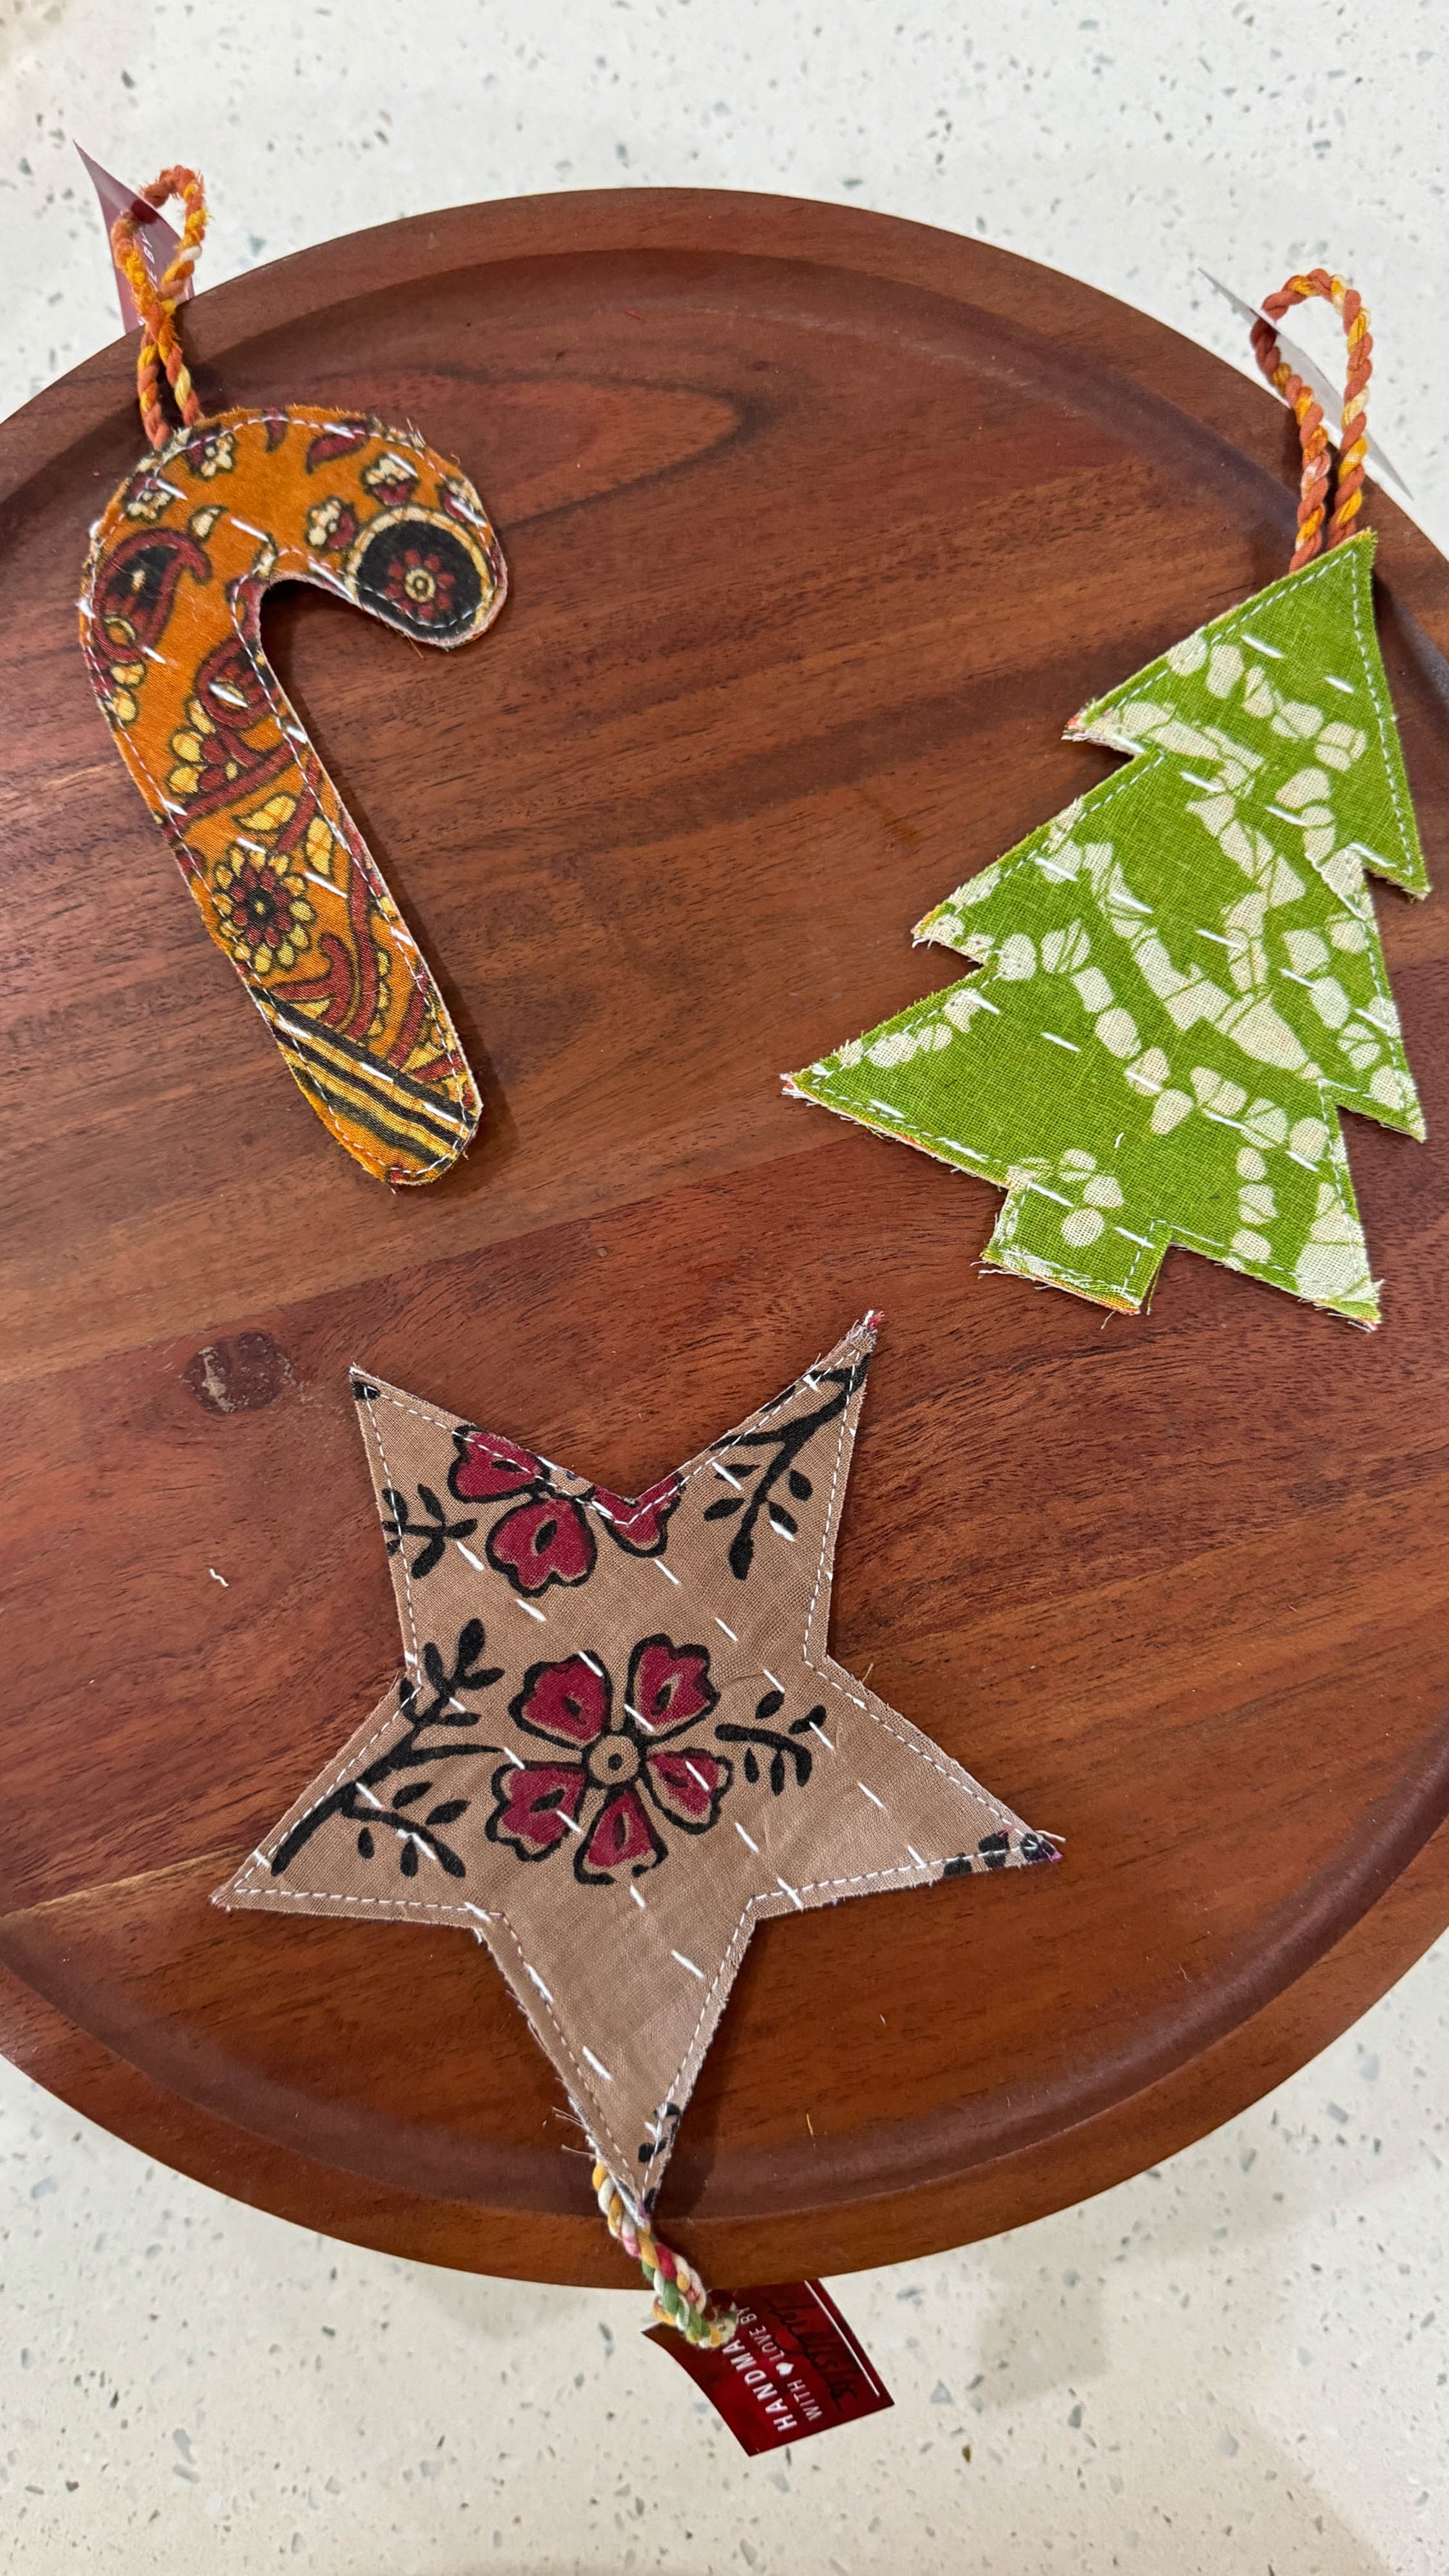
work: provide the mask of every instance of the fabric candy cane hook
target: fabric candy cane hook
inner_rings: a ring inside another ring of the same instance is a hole
[[[177,334],[176,313],[206,227],[200,176],[176,166],[141,193],[149,206],[180,196],[186,219],[173,261],[153,283],[139,245],[143,218],[133,208],[113,225],[112,247],[142,318],[136,382],[151,454],[117,491],[94,530],[79,603],[82,647],[101,708],[134,781],[167,837],[212,939],[229,955],[305,1097],[349,1154],[373,1176],[398,1184],[431,1181],[463,1153],[481,1120],[481,1099],[442,996],[361,835],[268,663],[259,633],[262,597],[272,583],[298,579],[347,600],[416,642],[451,650],[479,635],[500,613],[508,583],[502,551],[474,485],[415,433],[318,406],[263,406],[204,417]],[[173,431],[162,408],[163,373],[181,418]]]
[[[1330,444],[1322,410],[1311,389],[1282,356],[1273,326],[1297,302],[1320,296],[1331,303],[1343,322],[1348,351],[1340,450],[1326,544],[1331,548],[1349,534],[1361,507],[1366,453],[1365,416],[1373,346],[1368,314],[1356,289],[1337,275],[1320,268],[1290,277],[1280,290],[1264,299],[1263,314],[1252,326],[1252,345],[1262,372],[1282,395],[1297,416],[1303,459],[1296,546],[1289,570],[1295,572],[1312,560],[1322,547],[1330,477]]]

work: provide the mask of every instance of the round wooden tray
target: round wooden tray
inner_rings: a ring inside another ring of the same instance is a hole
[[[781,1095],[777,1076],[957,971],[908,939],[921,912],[1114,765],[1060,734],[1077,705],[1287,567],[1297,474],[1293,423],[1268,394],[1144,317],[979,244],[846,209],[707,193],[625,192],[478,206],[341,241],[200,297],[185,324],[206,403],[304,399],[416,422],[478,480],[508,549],[513,596],[493,634],[444,661],[309,591],[272,603],[268,646],[437,971],[488,1099],[480,1143],[440,1185],[391,1198],[334,1148],[199,923],[96,713],[73,609],[88,523],[141,448],[128,343],[104,352],[1,429],[7,1032],[3,1339],[10,1475],[0,1779],[0,2038],[42,2082],[149,2153],[312,2227],[468,2268],[621,2281],[553,2075],[484,1953],[452,1933],[220,1916],[206,1898],[385,1687],[399,1641],[345,1369],[351,1359],[633,1491],[757,1403],[873,1303],[887,1316],[839,1552],[834,1648],[1029,1819],[1065,1836],[1066,1867],[793,1917],[758,1931],[683,2128],[660,2218],[714,2279],[731,2283],[898,2258],[1019,2223],[1161,2158],[1275,2084],[1366,2008],[1449,1919],[1449,1560],[1442,1544],[1449,1454],[1449,901],[1377,900],[1431,1142],[1346,1123],[1386,1323],[1373,1337],[1176,1251],[1148,1316],[1130,1320],[978,1270],[997,1194]],[[1432,870],[1449,816],[1449,572],[1378,492],[1381,633]]]

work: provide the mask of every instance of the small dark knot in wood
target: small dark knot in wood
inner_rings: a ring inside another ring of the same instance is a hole
[[[217,1416],[262,1409],[273,1401],[294,1376],[290,1360],[269,1334],[253,1331],[217,1341],[198,1350],[184,1368],[182,1378],[197,1402]]]

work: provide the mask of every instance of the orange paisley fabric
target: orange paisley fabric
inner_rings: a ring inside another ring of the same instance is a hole
[[[477,637],[503,606],[507,576],[499,543],[473,486],[435,451],[371,419],[307,408],[225,412],[183,431],[122,484],[95,529],[80,596],[82,646],[98,698],[131,774],[172,845],[210,935],[232,959],[306,1098],[349,1153],[374,1176],[399,1184],[431,1181],[465,1150],[479,1123],[482,1103],[442,997],[362,837],[268,665],[259,637],[260,601],[270,583],[301,579],[351,601],[414,640],[450,649]]]

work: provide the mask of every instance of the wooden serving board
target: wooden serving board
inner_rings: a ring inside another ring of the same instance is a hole
[[[553,2075],[484,1953],[453,1933],[218,1915],[206,1899],[387,1684],[400,1646],[345,1366],[352,1359],[631,1492],[745,1413],[873,1304],[886,1314],[839,1556],[834,1650],[1030,1820],[1065,1837],[1066,1866],[773,1922],[757,1933],[682,2131],[660,2222],[712,2277],[732,2284],[898,2258],[1019,2223],[1161,2158],[1274,2085],[1362,2011],[1449,1920],[1449,1295],[1449,897],[1376,899],[1431,1141],[1345,1122],[1386,1321],[1373,1337],[1176,1251],[1148,1316],[1128,1320],[978,1269],[997,1194],[780,1094],[778,1075],[956,973],[908,935],[925,908],[1113,766],[1060,734],[1077,705],[1287,567],[1297,474],[1293,423],[1268,394],[1144,317],[981,245],[851,210],[727,195],[635,191],[478,206],[341,241],[200,297],[184,322],[207,404],[304,399],[417,423],[477,479],[507,547],[513,595],[494,633],[444,660],[309,591],[273,601],[268,648],[436,970],[488,1098],[479,1145],[440,1185],[391,1197],[332,1145],[198,920],[99,719],[75,639],[86,526],[141,448],[127,343],[101,354],[0,429],[6,1037],[3,1341],[8,1489],[0,1785],[0,2037],[42,2082],[149,2153],[315,2228],[467,2268],[621,2281]],[[1432,872],[1449,869],[1449,571],[1378,492],[1381,633]]]

